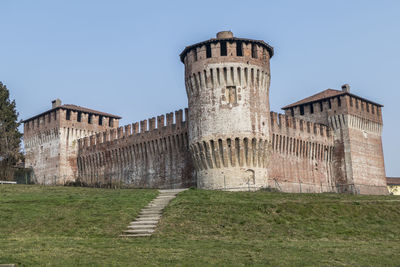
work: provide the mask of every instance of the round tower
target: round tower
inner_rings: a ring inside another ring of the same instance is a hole
[[[211,189],[240,190],[253,190],[267,186],[267,161],[270,125],[269,87],[270,83],[270,59],[273,54],[273,48],[263,41],[234,37],[232,32],[228,31],[218,32],[215,38],[186,47],[180,56],[181,60],[185,65],[185,82],[188,99],[189,115],[189,145],[197,173],[198,188]]]

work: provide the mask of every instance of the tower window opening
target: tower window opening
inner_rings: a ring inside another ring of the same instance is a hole
[[[226,89],[226,99],[228,103],[233,104],[237,103],[237,97],[236,86],[227,86]]]
[[[266,50],[267,49],[263,48],[263,60],[266,60],[267,58],[266,54]]]
[[[314,113],[314,109],[313,104],[310,104],[310,113],[313,114]]]
[[[88,117],[88,123],[91,124],[92,124],[92,114],[89,114]]]
[[[257,45],[256,44],[252,44],[252,58],[257,58]]]
[[[242,43],[243,42],[238,41],[236,44],[236,55],[239,56],[243,56]]]
[[[332,108],[331,104],[331,100],[329,98],[328,101],[328,105],[330,110]]]
[[[66,113],[66,120],[70,120],[71,115],[71,111],[69,110],[67,110]]]
[[[304,106],[300,106],[300,115],[304,115]]]
[[[223,56],[227,56],[227,43],[225,41],[221,41],[223,42],[220,42],[220,55]]]
[[[98,123],[100,126],[103,125],[103,116],[99,116],[99,120]]]
[[[350,97],[350,106],[353,107],[353,99],[354,98]]]
[[[338,100],[338,105],[340,108],[341,104],[341,99],[339,95]]]
[[[206,46],[206,56],[207,58],[211,58],[212,56],[211,46],[212,45],[208,44]]]
[[[113,127],[113,118],[109,118],[109,127]]]
[[[291,113],[291,116],[294,117],[294,109],[292,108],[290,109]]]
[[[78,112],[77,117],[77,121],[80,122],[81,122],[82,113],[80,112]]]
[[[194,61],[197,61],[197,49],[195,49],[197,48],[193,49],[193,53]]]
[[[319,102],[320,108],[321,113],[323,110],[323,103],[321,102]]]

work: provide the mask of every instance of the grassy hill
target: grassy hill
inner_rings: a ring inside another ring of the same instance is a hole
[[[0,185],[0,263],[18,263],[22,266],[143,266],[154,265],[219,266],[269,265],[274,266],[398,266],[400,246],[400,196],[357,196],[333,194],[293,194],[258,192],[227,192],[196,190],[189,190],[179,194],[166,209],[155,235],[149,238],[125,239],[117,237],[149,201],[157,195],[157,190],[105,189],[11,185]]]

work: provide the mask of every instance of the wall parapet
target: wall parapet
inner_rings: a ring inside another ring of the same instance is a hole
[[[330,127],[323,124],[316,123],[300,119],[296,117],[291,116],[274,112],[270,112],[271,120],[270,120],[272,132],[278,132],[285,133],[291,135],[298,135],[317,138],[328,139],[332,138],[331,130]]]
[[[146,141],[163,137],[178,132],[183,132],[187,131],[188,108],[183,109],[140,121],[113,129],[109,129],[103,132],[79,139],[78,142],[79,150],[86,150],[101,145],[107,146],[110,142],[118,142],[129,139],[134,138],[141,141]],[[185,120],[183,117],[183,112],[185,112]]]

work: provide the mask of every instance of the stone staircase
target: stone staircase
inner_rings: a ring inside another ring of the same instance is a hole
[[[162,215],[163,209],[168,205],[171,200],[175,198],[177,194],[187,189],[167,189],[165,190],[159,190],[160,194],[154,199],[145,207],[141,210],[137,218],[129,224],[128,229],[123,232],[125,233],[119,236],[121,237],[142,237],[151,236],[155,229]]]

